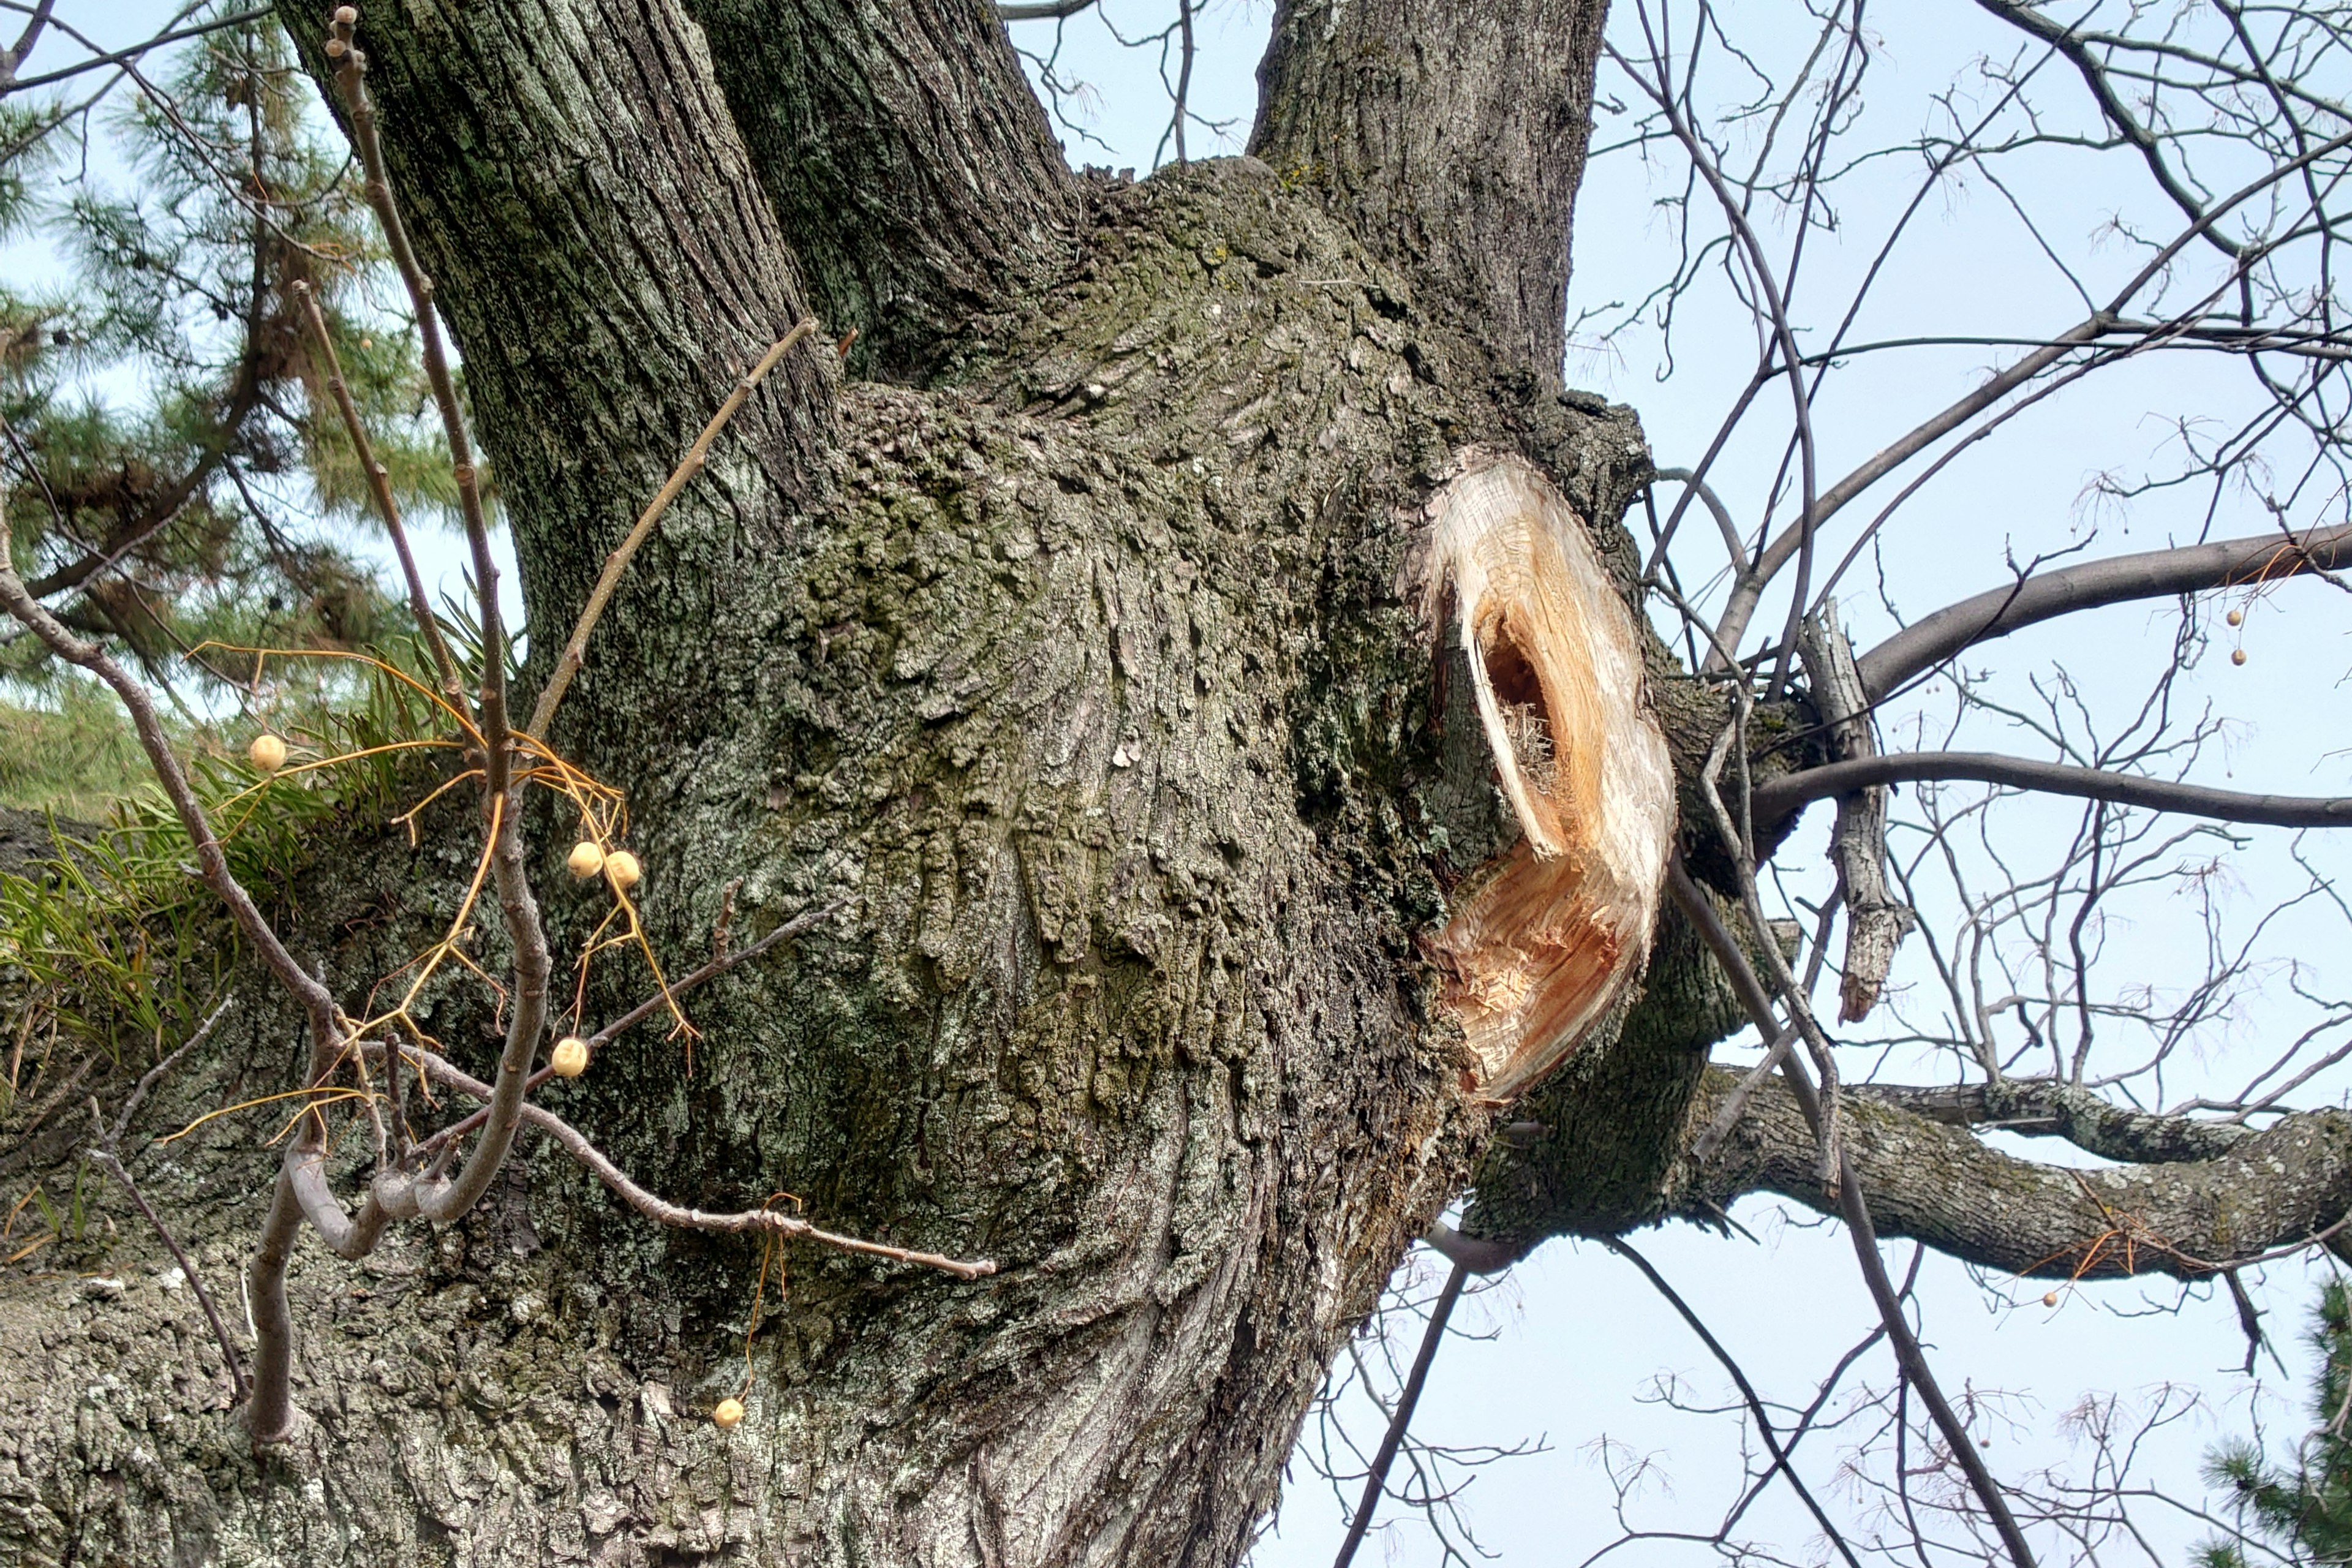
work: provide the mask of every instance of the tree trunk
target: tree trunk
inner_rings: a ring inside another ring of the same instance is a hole
[[[876,363],[924,386],[842,381],[821,336],[748,406],[624,582],[552,741],[627,796],[649,932],[673,970],[706,950],[732,882],[740,942],[814,906],[840,905],[823,928],[694,995],[692,1043],[641,1028],[545,1098],[648,1186],[678,1202],[738,1208],[788,1192],[826,1227],[1001,1266],[977,1283],[789,1247],[748,1357],[748,1419],[722,1434],[705,1416],[744,1384],[758,1245],[653,1230],[540,1145],[486,1213],[352,1269],[308,1246],[294,1271],[301,1429],[285,1450],[252,1460],[185,1295],[129,1260],[161,1256],[110,1199],[121,1290],[58,1274],[4,1300],[0,1541],[27,1562],[740,1563],[1229,1564],[1245,1546],[1328,1362],[1412,1239],[1464,1185],[1496,1106],[1603,1022],[1647,953],[1673,788],[1641,677],[1667,670],[1628,607],[1637,559],[1615,522],[1647,462],[1630,415],[1557,395],[1542,332],[1496,334],[1493,289],[1456,309],[1454,264],[1365,246],[1363,208],[1242,158],[1118,186],[1044,166],[998,25],[976,5],[919,6],[904,29],[808,31],[798,64],[740,41],[790,8],[585,0],[414,3],[363,17],[394,182],[462,345],[544,658],[585,596],[604,555],[742,369],[815,300],[886,340]],[[418,852],[356,820],[318,841],[287,918],[352,1011],[456,901],[468,826],[453,819]],[[252,1111],[129,1164],[228,1292],[272,1165]],[[284,1086],[298,1057],[293,1019],[251,979],[232,1026],[167,1089],[147,1128]],[[1507,581],[1479,612],[1442,525],[1468,482],[1501,473]],[[954,226],[971,190],[947,163],[892,184],[890,157],[959,122],[990,220]],[[483,998],[451,984],[428,1022],[463,1067],[488,1061]],[[1486,132],[1583,143],[1575,84]],[[1326,106],[1391,88],[1320,68],[1291,18],[1282,58]],[[645,973],[607,954],[586,986],[591,1026],[645,994]],[[818,178],[803,115],[854,100],[864,128]],[[1523,626],[1573,622],[1564,663],[1524,672]],[[601,909],[551,893],[559,949],[578,953]],[[1564,253],[1573,164],[1530,221]],[[1546,10],[1586,62],[1599,4]],[[879,188],[929,250],[856,217]],[[572,824],[539,822],[539,876],[553,884]],[[1519,875],[1548,878],[1542,911],[1510,913]],[[1501,1021],[1494,999],[1524,984],[1544,1000]],[[1408,117],[1387,134],[1454,145]]]

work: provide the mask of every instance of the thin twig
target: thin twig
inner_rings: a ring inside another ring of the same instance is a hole
[[[1865,1283],[1873,1295],[1907,1384],[1916,1388],[2018,1568],[2034,1568],[2034,1559],[1999,1485],[1983,1462],[1969,1432],[1942,1394],[1885,1270],[1859,1177],[1850,1156],[1841,1150],[1836,1184],[1838,1198]],[[1668,889],[1724,970],[1759,1029],[1776,1034],[1781,1026],[1762,981],[1677,858],[1668,865]],[[1783,1062],[1784,1076],[1818,1141],[1824,1131],[1824,1106],[1798,1058],[1792,1052]]]
[[[1796,1471],[1771,1423],[1763,1402],[1740,1366],[1698,1315],[1643,1254],[1619,1237],[1605,1237],[1602,1245],[1633,1264],[1678,1313],[1735,1382],[1774,1464],[1759,1484],[1769,1482],[1773,1473],[1783,1474],[1850,1568],[1860,1568],[1850,1546]]]
[[[673,983],[584,1040],[590,1060],[615,1037],[697,987],[767,952],[775,945],[806,931],[846,906],[837,901],[793,918],[747,947],[727,952]],[[489,1112],[478,1110],[425,1139],[417,1145],[416,1159],[429,1158],[436,1150],[480,1127]],[[526,1092],[541,1085],[552,1075],[551,1068],[542,1065],[526,1081]]]
[[[583,663],[586,642],[610,601],[631,559],[676,497],[704,467],[712,442],[761,383],[791,349],[815,331],[814,316],[803,320],[774,342],[751,371],[738,380],[730,394],[617,548],[607,558],[587,602],[530,715],[528,731],[545,741],[556,710],[572,679]]]
[[[233,991],[216,1005],[183,1045],[152,1066],[138,1081],[119,1109],[116,1120],[103,1140],[103,1146],[110,1150],[118,1148],[132,1117],[160,1079],[184,1057],[206,1040],[235,1002]]]
[[[798,1217],[765,1208],[719,1214],[671,1204],[637,1184],[583,1133],[544,1108],[525,1101],[521,1120],[547,1134],[625,1202],[651,1220],[673,1227],[723,1234],[766,1232],[788,1237],[800,1237],[838,1249],[932,1268],[968,1281],[996,1274],[999,1266],[990,1259],[965,1260],[881,1244],[824,1230]],[[494,1091],[435,1053],[404,1047],[404,1053],[432,1079],[477,1099],[488,1100]]]
[[[352,41],[359,14],[348,4],[336,9],[326,46],[352,123],[352,139],[364,172],[363,194],[375,214],[411,301],[420,334],[420,356],[449,447],[463,524],[472,555],[481,633],[480,718],[486,750],[484,794],[487,799],[507,793],[510,765],[505,682],[505,650],[498,593],[499,572],[480,495],[478,468],[464,413],[452,375],[435,303],[435,286],[416,256],[390,187],[372,100],[366,89],[366,58]]]
[[[89,1104],[98,1138],[87,1158],[119,1183],[171,1254],[196,1298],[221,1350],[236,1403],[245,1401],[248,1387],[241,1359],[195,1264],[141,1191],[119,1156],[119,1146],[135,1112],[164,1074],[205,1041],[229,1010],[235,996],[225,996],[184,1043],[149,1069],[126,1098],[110,1129],[94,1096]]]
[[[195,1296],[221,1351],[236,1403],[244,1403],[250,1389],[240,1357],[198,1268],[139,1188],[113,1150],[95,1147],[88,1154],[89,1161],[112,1177],[121,1187],[169,1251]],[[94,1121],[100,1117],[95,1099],[90,1102]]]
[[[1370,1526],[1385,1489],[1387,1477],[1404,1438],[1449,1319],[1467,1280],[1468,1269],[1455,1262],[1434,1305],[1423,1340],[1372,1464],[1348,1533],[1335,1559],[1334,1568],[1349,1568]]]
[[[297,279],[290,289],[301,306],[320,366],[394,547],[408,589],[412,613],[430,649],[448,700],[462,710],[465,703],[462,680],[454,658],[446,643],[404,529],[384,465],[378,460],[345,378],[321,309],[309,283]]]
[[[1906,1380],[1917,1393],[1944,1437],[1952,1457],[1967,1477],[2017,1568],[2034,1568],[2035,1560],[2000,1487],[1985,1464],[1966,1426],[1947,1400],[1906,1317],[1900,1300],[1885,1268],[1862,1184],[1849,1155],[1843,1160],[1837,1197],[1864,1278],[1880,1314]]]

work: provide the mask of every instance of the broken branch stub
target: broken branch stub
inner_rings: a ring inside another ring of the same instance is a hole
[[[1523,837],[1466,880],[1434,945],[1454,972],[1445,994],[1475,1058],[1479,1093],[1504,1100],[1538,1082],[1610,1011],[1645,961],[1675,829],[1675,782],[1665,740],[1644,702],[1642,647],[1633,619],[1570,505],[1528,462],[1507,454],[1473,453],[1435,498],[1424,613],[1442,637],[1441,606],[1451,600],[1495,776]]]

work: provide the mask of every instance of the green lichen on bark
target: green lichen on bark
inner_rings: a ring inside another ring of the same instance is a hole
[[[357,1272],[306,1251],[296,1276],[306,1432],[263,1468],[61,1383],[13,1390],[13,1543],[37,1562],[165,1534],[242,1563],[299,1539],[304,1562],[558,1560],[575,1552],[730,1552],[791,1561],[928,1561],[999,1538],[1005,1561],[1230,1559],[1259,1513],[1328,1358],[1416,1233],[1461,1185],[1484,1124],[1417,942],[1444,912],[1452,840],[1493,831],[1492,793],[1465,787],[1413,581],[1422,503],[1465,442],[1512,446],[1556,479],[1622,568],[1633,556],[1612,519],[1647,461],[1630,416],[1530,395],[1470,340],[1414,312],[1405,285],[1258,167],[1241,162],[1088,191],[1090,227],[1068,283],[975,329],[934,388],[843,387],[830,456],[799,492],[736,447],[719,452],[615,599],[554,740],[629,797],[647,928],[673,964],[701,951],[734,878],[741,941],[820,901],[845,909],[820,931],[694,997],[694,1049],[644,1027],[549,1102],[666,1196],[725,1208],[789,1190],[828,1226],[1003,1265],[982,1285],[794,1249],[790,1305],[761,1329],[746,1423],[723,1443],[694,1415],[737,1384],[756,1246],[651,1229],[541,1148],[475,1220]],[[392,836],[323,841],[299,942],[352,1005],[418,944],[468,864],[462,820],[412,854]],[[540,562],[612,510],[572,477],[513,501],[533,614],[560,616],[577,586]],[[249,1024],[176,1093],[194,1105],[283,1083],[292,1027],[258,1001]],[[201,1239],[234,1244],[269,1162],[223,1133],[187,1156],[211,1162]],[[568,825],[541,817],[538,863],[560,952],[575,952],[602,909],[559,884]],[[530,468],[530,417],[483,378],[484,439],[509,477]],[[448,995],[428,1023],[464,1063],[486,1060],[482,1010]],[[590,1023],[639,998],[643,973],[608,958],[588,987]],[[102,1309],[137,1324],[185,1317],[143,1278]],[[129,1388],[168,1384],[162,1341],[124,1350],[109,1369]],[[101,1507],[91,1477],[143,1475]],[[26,1323],[68,1311],[57,1281]],[[1050,1504],[1010,1508],[1054,1476]]]

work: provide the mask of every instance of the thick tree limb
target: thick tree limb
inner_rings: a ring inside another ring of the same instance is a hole
[[[2297,1114],[2237,1139],[2212,1158],[2084,1172],[2021,1160],[1988,1147],[1966,1131],[1900,1108],[1881,1090],[1848,1099],[1844,1131],[1846,1148],[1868,1191],[1881,1234],[1916,1239],[1966,1261],[2022,1276],[2060,1279],[2158,1273],[2192,1279],[2329,1234],[2352,1210],[2352,1113],[2330,1110]],[[1687,1174],[1682,1199],[1695,1214],[1751,1192],[1769,1191],[1827,1214],[1835,1208],[1816,1177],[1813,1135],[1793,1095],[1780,1082],[1759,1085],[1739,1126],[1707,1164]],[[1696,1113],[1733,1086],[1735,1074],[1710,1068]]]
[[[1261,101],[1249,151],[1279,170],[1313,182],[1353,211],[1359,233],[1426,283],[1433,299],[1459,300],[1506,357],[1550,389],[1560,385],[1570,211],[1583,167],[1605,5],[1588,0],[1499,0],[1475,5],[1438,5],[1424,0],[1287,0],[1277,10],[1271,47],[1260,68]]]
[[[2216,1158],[2232,1149],[2255,1131],[2241,1122],[2141,1112],[2120,1107],[2081,1087],[2047,1079],[2005,1079],[1996,1082],[1930,1088],[1871,1085],[1856,1086],[1854,1093],[1936,1122],[1957,1127],[1994,1127],[2025,1136],[2055,1136],[2099,1157],[2132,1163],[2179,1163]]]
[[[2291,535],[2276,531],[2232,541],[2124,555],[2039,573],[1937,611],[1877,646],[1856,661],[1872,700],[1882,700],[1906,682],[1973,646],[2056,616],[2116,603],[2263,584],[2352,563],[2352,526]]]
[[[1769,781],[1754,789],[1750,805],[1759,826],[1776,823],[1810,802],[1885,784],[1919,780],[1972,781],[2244,824],[2303,828],[2352,826],[2352,798],[2304,797],[2247,793],[1990,753],[1930,752],[1896,753],[1834,763]]]
[[[533,616],[566,625],[588,593],[604,556],[733,384],[786,327],[810,314],[798,268],[766,202],[743,199],[756,181],[698,29],[676,0],[500,0],[459,7],[367,6],[359,24],[392,192],[463,352],[471,411],[499,475]],[[755,548],[814,490],[835,426],[825,356],[792,357],[736,426],[750,456],[736,478],[729,523]],[[290,3],[280,6],[304,59],[341,115],[312,13]]]
[[[1071,255],[1079,214],[1076,190],[1042,108],[1025,82],[1001,21],[975,0],[907,0],[884,7],[836,0],[686,0],[709,38],[711,65],[783,233],[800,259],[816,312],[836,331],[854,326],[860,333],[854,363],[904,376],[925,367],[942,337],[975,314],[997,310],[1041,280]]]

